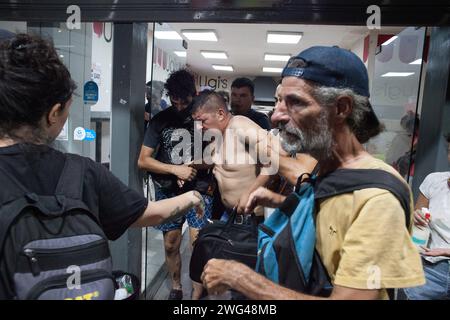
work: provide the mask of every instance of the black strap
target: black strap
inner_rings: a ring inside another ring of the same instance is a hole
[[[298,193],[303,182],[313,183],[314,185],[316,177],[317,176],[320,169],[318,162],[316,165],[311,172],[312,173],[302,173],[297,179],[296,185],[295,186],[294,191]],[[308,177],[304,179],[303,178],[304,176]]]
[[[399,201],[405,213],[407,228],[410,224],[410,194],[409,189],[404,182],[392,174],[386,171],[378,169],[338,169],[323,177],[319,177],[315,186],[315,196],[316,200],[319,200],[332,197],[338,195],[369,188],[378,188],[387,190],[393,194]]]
[[[85,169],[84,162],[80,158],[75,155],[71,154],[66,154],[66,158],[64,166],[62,171],[55,191],[55,195],[63,195],[68,198],[77,199],[82,199],[83,185],[85,173]]]
[[[5,240],[7,236],[8,231],[11,225],[20,213],[27,207],[31,205],[32,199],[28,199],[25,197],[21,197],[21,198],[0,207],[0,261],[3,254],[3,248]]]

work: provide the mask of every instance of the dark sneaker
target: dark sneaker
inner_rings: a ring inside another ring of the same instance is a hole
[[[183,296],[183,294],[182,290],[176,289],[172,289],[170,292],[168,299],[169,300],[182,300]]]

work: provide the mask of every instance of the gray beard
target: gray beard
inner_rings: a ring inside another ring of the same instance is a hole
[[[287,152],[291,154],[300,153],[307,153],[319,161],[332,157],[333,140],[331,131],[328,124],[327,114],[326,112],[322,112],[315,125],[315,129],[300,130],[299,128],[288,125],[283,125],[282,130],[280,135],[282,148]]]

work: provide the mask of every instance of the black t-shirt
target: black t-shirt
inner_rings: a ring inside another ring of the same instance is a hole
[[[145,133],[143,145],[156,150],[156,154],[155,159],[163,163],[170,164],[180,164],[172,158],[172,152],[177,145],[182,141],[181,137],[177,139],[177,129],[184,129],[188,131],[190,135],[190,146],[185,150],[190,150],[188,154],[184,154],[182,148],[178,154],[186,161],[191,161],[195,155],[194,146],[194,121],[191,115],[192,109],[192,104],[181,111],[172,106],[160,112],[152,118]],[[191,190],[196,190],[205,194],[212,177],[207,170],[199,170],[195,180],[185,184],[181,190],[177,184],[177,177],[169,174],[161,174],[151,173],[153,179],[158,183],[161,188],[174,193],[179,193]]]
[[[248,113],[243,116],[245,116],[249,118],[254,122],[260,126],[262,128],[267,130],[271,130],[271,126],[269,118],[263,113],[250,109]]]
[[[114,240],[120,237],[130,225],[134,223],[145,211],[148,201],[144,196],[128,187],[112,174],[106,167],[87,158],[79,156],[79,161],[85,161],[85,170],[82,199],[92,213],[97,216],[108,239]],[[65,155],[49,146],[28,144],[17,144],[6,147],[0,147],[0,166],[11,174],[31,192],[41,195],[53,195],[65,162]],[[7,190],[1,188],[0,195],[0,203],[2,203],[7,195]]]

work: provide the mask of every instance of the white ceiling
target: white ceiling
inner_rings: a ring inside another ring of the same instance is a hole
[[[361,41],[370,31],[364,26],[341,26],[270,24],[261,24],[189,23],[169,23],[169,26],[156,25],[156,30],[168,27],[176,31],[183,37],[181,29],[211,29],[216,31],[219,41],[215,42],[188,41],[187,64],[195,71],[202,74],[230,74],[231,77],[243,75],[250,76],[277,76],[277,74],[262,72],[263,66],[272,67],[283,67],[286,62],[269,62],[264,60],[265,53],[294,55],[307,48],[314,45],[336,45],[340,47],[350,49],[357,41]],[[266,37],[267,31],[286,31],[303,32],[303,37],[297,45],[286,44],[266,44]],[[206,59],[200,54],[200,50],[225,51],[228,55],[228,60],[216,60]],[[234,72],[215,71],[211,64],[229,64],[233,66]],[[404,28],[394,27],[392,28],[382,28],[381,33],[399,33]],[[170,40],[155,40],[161,42],[169,42]]]

